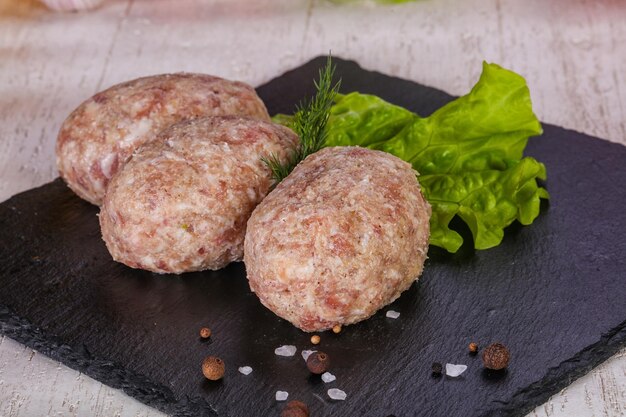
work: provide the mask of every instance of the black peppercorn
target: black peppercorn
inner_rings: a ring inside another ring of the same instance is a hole
[[[441,363],[435,362],[432,365],[432,376],[437,377],[441,376],[442,374],[442,370],[443,368]]]
[[[323,374],[329,369],[330,365],[330,358],[326,353],[317,351],[319,352],[314,352],[308,357],[307,362],[307,367],[311,373],[316,374]]]

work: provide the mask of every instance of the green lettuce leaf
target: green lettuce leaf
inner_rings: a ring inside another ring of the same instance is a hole
[[[449,228],[450,221],[457,215],[471,228],[475,249],[485,249],[498,245],[503,238],[504,228],[516,220],[525,225],[530,224],[539,214],[540,199],[549,197],[547,191],[538,185],[537,179],[546,179],[546,168],[534,159],[522,156],[529,137],[543,133],[541,126],[532,109],[529,90],[523,77],[497,65],[484,63],[481,77],[470,93],[447,104],[428,117],[421,117],[403,108],[387,102],[378,97],[357,92],[337,96],[327,127],[328,135],[325,146],[361,146],[386,151],[410,163],[419,174],[423,193],[434,209],[431,219],[431,244],[455,253],[463,243],[461,236]],[[290,118],[280,114],[275,121],[288,125]]]
[[[525,225],[531,224],[538,215],[540,208],[540,198],[548,198],[547,191],[537,185],[536,179],[546,179],[545,166],[531,157],[527,157],[513,163],[504,170],[487,170],[454,174],[436,174],[420,176],[420,182],[424,195],[432,207],[430,244],[444,248],[451,252],[456,252],[463,242],[459,234],[448,227],[450,221],[457,214],[469,227],[473,236],[475,249],[487,249],[498,245],[504,236],[504,228],[516,220]]]

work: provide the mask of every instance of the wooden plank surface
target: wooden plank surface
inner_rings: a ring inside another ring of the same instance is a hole
[[[465,94],[478,77],[482,60],[498,63],[523,74],[530,85],[534,106],[540,119],[626,145],[626,4],[619,0],[557,0],[549,2],[538,0],[424,0],[397,6],[382,6],[366,1],[336,3],[320,0],[108,0],[101,8],[85,13],[52,13],[33,0],[0,0],[0,200],[55,178],[54,141],[61,122],[74,107],[99,90],[117,82],[148,74],[178,71],[206,72],[258,85],[330,49],[337,56],[358,61],[362,66],[443,89],[452,94]],[[0,416],[68,415],[119,416],[158,416],[162,414],[6,338],[0,340]],[[623,416],[626,412],[626,349],[532,412],[531,416]]]

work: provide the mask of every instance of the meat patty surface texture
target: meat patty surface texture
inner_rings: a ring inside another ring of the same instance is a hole
[[[255,206],[266,196],[272,183],[270,171],[261,160],[262,156],[277,155],[283,162],[298,142],[298,137],[289,128],[263,121],[234,117],[210,117],[181,122],[163,131],[158,139],[142,145],[128,162],[111,180],[102,205],[99,218],[104,241],[113,258],[131,267],[162,273],[177,273],[210,269],[215,270],[242,258],[246,223]]]
[[[330,147],[309,156],[259,204],[248,221],[245,243],[244,258],[250,286],[267,308],[304,331],[322,331],[337,325],[351,324],[365,319],[400,296],[421,274],[428,251],[430,206],[422,196],[416,173],[409,164],[387,153],[356,147]]]
[[[72,190],[82,198],[96,205],[100,205],[110,178],[126,163],[136,148],[155,137],[163,129],[182,120],[208,116],[235,115],[270,121],[265,106],[252,87],[243,83],[230,81],[213,76],[200,74],[179,73],[145,77],[116,85],[95,95],[83,103],[71,113],[61,126],[56,145],[57,165],[61,176]]]

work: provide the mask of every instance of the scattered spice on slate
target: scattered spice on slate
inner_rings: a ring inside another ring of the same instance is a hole
[[[332,331],[336,334],[340,333],[342,329],[342,326],[338,324],[336,325],[332,328]]]
[[[301,353],[302,356],[305,362],[306,362],[311,354],[316,352],[316,350],[302,350]]]
[[[482,357],[485,368],[496,370],[500,370],[505,368],[508,366],[510,359],[510,354],[507,348],[503,344],[499,343],[493,343],[485,348],[482,353]]]
[[[478,346],[475,342],[471,342],[468,347],[470,354],[475,355],[478,351]]]
[[[321,339],[319,335],[313,335],[310,340],[312,344],[316,345],[320,343]]]
[[[309,414],[303,410],[299,408],[295,408],[291,407],[293,408],[286,408],[282,411],[280,416],[283,417],[309,417]]]
[[[316,374],[322,374],[326,372],[329,368],[330,364],[330,358],[326,353],[317,351],[311,354],[306,361],[307,367],[311,373]]]
[[[284,401],[288,399],[289,393],[285,391],[283,391],[277,390],[275,396],[276,401]]]
[[[347,394],[343,391],[339,389],[335,388],[332,388],[327,391],[327,393],[330,398],[334,400],[338,400],[342,401],[346,399],[347,398]]]
[[[335,375],[334,375],[329,372],[326,372],[322,374],[321,378],[323,382],[327,383],[335,381],[336,379]]]
[[[293,400],[288,403],[281,413],[281,417],[309,417],[309,410],[307,405],[301,401]]]
[[[443,370],[442,364],[438,362],[434,362],[432,365],[431,370],[432,368],[432,376],[438,377],[442,375],[442,368]]]
[[[206,327],[202,327],[200,330],[200,336],[202,339],[206,339],[210,337],[212,333],[210,329]]]
[[[467,366],[462,364],[453,364],[447,363],[446,366],[446,375],[454,378],[459,376],[467,370]]]
[[[291,345],[284,345],[275,349],[275,354],[278,356],[288,356],[286,357],[292,356],[296,353],[297,349],[295,346]]]
[[[244,375],[249,375],[254,370],[249,366],[243,366],[238,368],[238,371]]]
[[[400,313],[396,311],[392,310],[388,310],[386,313],[386,316],[387,318],[396,319],[400,317]]]
[[[202,371],[205,377],[210,380],[215,381],[220,380],[223,376],[225,371],[225,367],[224,363],[220,358],[213,356],[208,356],[203,360],[202,367]]]

